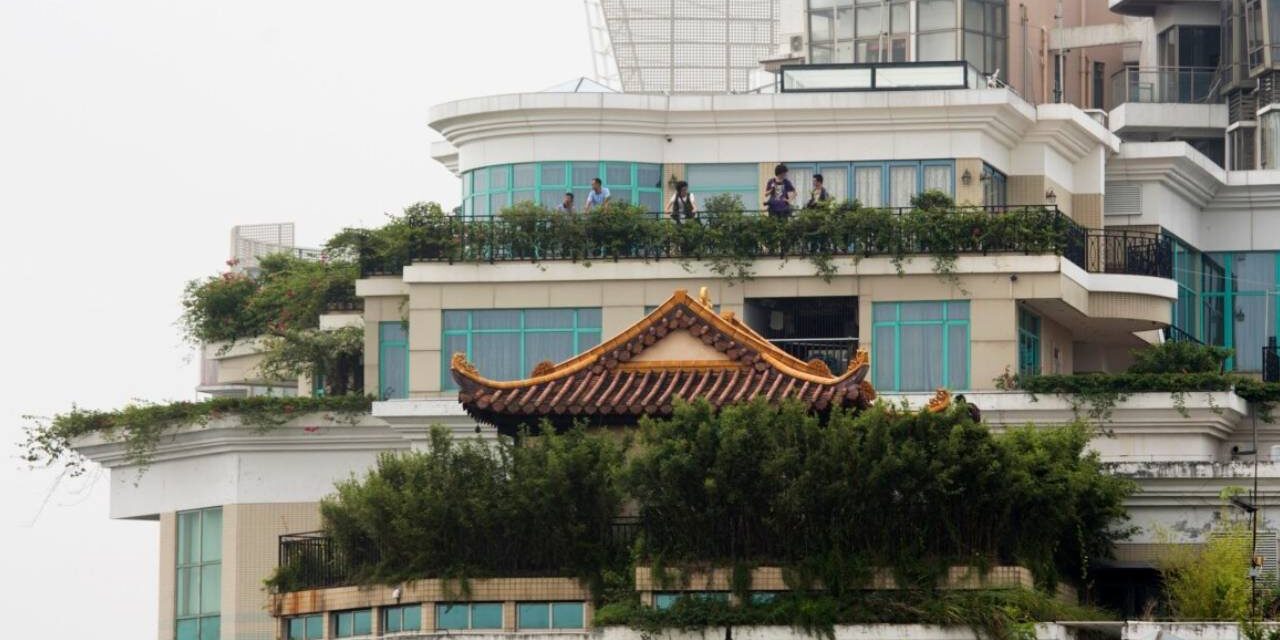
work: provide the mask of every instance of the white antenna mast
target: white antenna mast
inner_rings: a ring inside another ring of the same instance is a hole
[[[592,80],[616,90],[621,90],[621,81],[601,0],[584,0],[584,5],[590,42],[593,71]]]

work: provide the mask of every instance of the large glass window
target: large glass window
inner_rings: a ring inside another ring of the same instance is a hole
[[[908,207],[912,197],[925,190],[936,189],[955,197],[954,160],[927,160],[922,161],[865,162],[849,163],[786,163],[791,170],[790,177],[800,194],[800,204],[807,203],[812,177],[816,172],[824,175],[824,186],[835,200],[856,199],[864,206],[873,207],[889,206]]]
[[[179,640],[217,640],[220,636],[221,559],[222,515],[221,506],[205,509],[179,512],[177,516],[176,601],[175,637]]]
[[[526,378],[536,365],[544,361],[559,362],[599,344],[601,337],[601,313],[599,308],[558,309],[448,310],[443,312],[443,345],[445,354],[462,353],[488,378],[499,380],[514,380]],[[448,373],[449,357],[441,359],[444,370],[443,384],[445,389],[455,389],[456,385]]]
[[[441,603],[436,605],[436,630],[502,629],[502,603]]]
[[[522,630],[527,629],[584,629],[584,605],[580,602],[522,602],[517,604],[517,628]]]
[[[1023,376],[1033,376],[1041,373],[1041,318],[1025,309],[1018,309],[1018,340],[1019,374]]]
[[[332,636],[336,638],[348,638],[372,635],[372,609],[361,609],[357,610],[338,612],[331,615]]]
[[[381,400],[408,398],[408,365],[409,357],[407,324],[401,321],[379,322],[379,390],[378,395]]]
[[[711,197],[721,195],[738,196],[747,210],[756,210],[761,208],[764,185],[759,183],[760,178],[758,164],[690,164],[686,166],[686,178],[690,186],[690,191],[696,195],[704,206]]]
[[[709,591],[687,591],[685,592],[662,592],[654,594],[654,608],[661,610],[665,610],[671,608],[678,601],[682,599],[721,602],[729,602],[729,593],[725,592]]]
[[[996,206],[1001,207],[1007,204],[1007,176],[988,164],[984,163],[982,168],[983,204],[987,206]]]
[[[1216,343],[1219,334],[1222,338],[1221,344],[1234,349],[1234,355],[1227,365],[1237,371],[1252,372],[1261,371],[1262,349],[1270,337],[1277,335],[1277,315],[1280,310],[1280,291],[1277,287],[1277,252],[1238,252],[1213,255],[1224,269],[1220,278],[1206,270],[1202,307],[1205,342]]]
[[[638,203],[653,211],[662,210],[662,166],[655,163],[593,162],[549,162],[491,166],[466,172],[463,177],[464,214],[478,216],[496,214],[509,205],[524,202],[534,202],[549,208],[559,207],[566,192],[574,193],[577,206],[582,207],[593,179],[599,177],[611,192],[611,201],[621,203]]]
[[[969,354],[969,301],[937,301],[933,302],[878,302],[873,304],[873,373],[875,386],[886,391],[931,391],[938,388],[963,389],[968,386]]]
[[[322,614],[313,614],[311,615],[290,617],[286,622],[286,640],[323,640],[324,635]]]
[[[965,0],[963,14],[964,59],[986,75],[992,73],[1001,69],[1007,78],[1006,50],[1008,21],[1007,12],[1007,0]]]
[[[382,612],[382,633],[387,634],[421,630],[422,606],[416,604],[391,607],[383,607]]]

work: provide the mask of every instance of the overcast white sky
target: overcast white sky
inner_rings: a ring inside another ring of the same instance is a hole
[[[429,158],[428,106],[475,95],[538,90],[590,72],[590,55],[581,0],[367,0],[343,3],[330,0],[0,0],[0,393],[0,611],[5,637],[135,639],[156,637],[157,524],[108,520],[106,479],[95,469],[80,479],[58,481],[55,471],[30,471],[16,458],[24,414],[49,415],[72,407],[113,408],[134,399],[192,399],[198,372],[175,327],[183,283],[219,270],[227,258],[229,227],[239,223],[295,221],[301,245],[318,245],[341,226],[378,224],[385,213],[422,199],[458,204],[458,181]]]

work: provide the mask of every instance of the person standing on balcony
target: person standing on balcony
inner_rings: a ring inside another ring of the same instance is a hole
[[[597,177],[592,180],[591,190],[588,193],[584,211],[589,213],[598,208],[602,209],[608,204],[610,197],[610,190],[604,187],[601,178]]]
[[[671,216],[678,224],[686,220],[694,220],[697,216],[696,200],[689,190],[689,184],[685,181],[679,181],[676,185],[676,192],[672,197],[668,204],[668,211]]]
[[[574,211],[574,194],[571,192],[566,192],[564,196],[561,204],[553,210],[557,213],[572,214]]]
[[[788,218],[791,214],[792,203],[797,190],[787,177],[789,170],[785,164],[778,164],[775,168],[775,177],[769,180],[765,189],[765,199],[764,203],[770,216]]]
[[[824,177],[820,174],[814,174],[812,180],[812,186],[809,199],[805,208],[815,208],[821,206],[831,200],[831,196],[824,186]]]

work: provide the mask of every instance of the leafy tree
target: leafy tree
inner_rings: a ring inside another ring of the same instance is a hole
[[[1186,544],[1170,544],[1168,532],[1161,532],[1160,537],[1165,544],[1157,562],[1163,577],[1165,590],[1171,612],[1175,617],[1185,620],[1222,620],[1237,621],[1247,619],[1250,615],[1251,583],[1249,573],[1251,558],[1251,530],[1247,518],[1234,514],[1229,506],[1224,505],[1204,544],[1198,547]]]
[[[610,542],[610,526],[622,503],[615,475],[622,459],[622,447],[614,438],[591,436],[578,428],[563,434],[548,433],[520,444],[505,442],[489,445],[474,440],[456,441],[440,428],[432,432],[428,452],[384,453],[364,477],[338,483],[336,494],[320,504],[324,527],[344,556],[360,569],[360,579],[389,582],[404,578],[512,575],[577,575],[598,582],[602,571],[613,563],[618,551]]]
[[[909,583],[930,583],[953,564],[1015,563],[1031,567],[1046,585],[1061,579],[1085,580],[1089,561],[1108,553],[1114,541],[1127,534],[1123,501],[1133,487],[1128,481],[1105,474],[1095,454],[1085,452],[1090,433],[1080,425],[1046,431],[1026,427],[997,437],[970,419],[963,406],[943,413],[901,411],[883,404],[856,415],[834,411],[824,419],[793,405],[776,406],[760,401],[714,410],[702,401],[680,406],[670,420],[645,420],[625,475],[625,485],[639,507],[643,537],[640,550],[648,559],[665,563],[782,563],[836,591],[860,588],[870,567],[888,566]]]
[[[305,375],[319,378],[324,395],[363,394],[363,355],[364,329],[358,326],[332,330],[310,329],[287,329],[271,334],[263,343],[263,358],[257,369],[269,380],[290,380]]]

